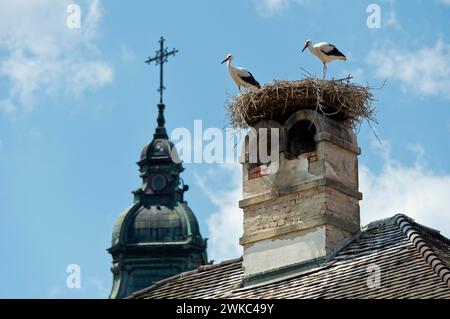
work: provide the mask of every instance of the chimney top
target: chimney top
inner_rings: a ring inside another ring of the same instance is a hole
[[[247,135],[243,149],[243,200],[239,202],[244,214],[244,233],[239,243],[243,246],[244,284],[253,284],[280,276],[317,267],[347,240],[360,231],[359,201],[362,197],[358,184],[358,168],[357,157],[360,153],[355,133],[348,125],[309,109],[302,109],[292,114],[283,122],[263,120],[255,124],[256,129],[265,128],[270,130],[272,139],[266,138],[261,130],[256,131],[257,144],[251,141],[252,135]],[[278,145],[279,160],[268,163],[250,162],[252,144],[260,148],[265,143]]]

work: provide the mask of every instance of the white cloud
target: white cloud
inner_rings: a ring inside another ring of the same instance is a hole
[[[209,237],[208,244],[208,252],[209,258],[217,262],[228,259],[240,257],[242,254],[242,249],[239,243],[239,239],[242,235],[243,231],[243,211],[239,208],[238,203],[242,198],[242,181],[241,174],[242,166],[239,164],[222,164],[212,172],[207,173],[206,177],[197,176],[197,181],[199,185],[211,202],[217,207],[217,211],[213,212],[210,216],[207,221]],[[217,183],[213,182],[221,175],[227,175],[229,184],[219,189],[215,189],[210,186],[215,184],[220,185],[224,184],[222,179],[222,183]]]
[[[72,91],[78,94],[89,88],[97,88],[111,82],[113,78],[113,70],[109,66],[104,63],[100,62],[88,62],[86,63],[80,63],[73,66],[71,72],[72,76],[71,83],[73,86]]]
[[[450,0],[438,0],[438,2],[445,5],[450,6]]]
[[[401,26],[397,18],[397,16],[396,12],[394,8],[391,8],[391,10],[387,12],[387,13],[384,20],[383,26],[397,28],[395,29],[401,30]]]
[[[344,69],[341,73],[341,77],[344,78],[350,75],[352,78],[352,82],[361,82],[361,81],[365,75],[363,68],[361,68],[357,67],[359,68],[349,69]]]
[[[450,175],[439,173],[428,167],[423,147],[419,145],[413,145],[409,147],[416,155],[416,161],[412,166],[404,165],[391,157],[388,142],[383,142],[385,146],[382,150],[383,167],[377,174],[364,165],[360,165],[360,189],[364,197],[361,203],[361,211],[362,223],[366,224],[372,221],[392,216],[398,213],[403,213],[420,223],[439,230],[446,236],[450,237],[450,223],[448,222],[450,214]]]
[[[302,4],[308,2],[308,0],[255,0],[252,2],[254,2],[257,12],[262,16],[267,17],[279,14],[285,10],[292,4]]]
[[[289,0],[261,0],[255,2],[257,10],[261,15],[270,16],[280,12],[285,9],[288,5],[289,4]]]
[[[125,63],[133,61],[136,57],[136,55],[134,51],[129,47],[124,44],[121,44],[120,47],[120,56],[123,62],[125,62]]]
[[[382,23],[382,27],[390,27],[394,28],[398,30],[402,30],[402,28],[397,18],[397,13],[395,9],[396,1],[397,0],[382,0],[383,4],[381,5],[381,13],[386,12],[383,16]],[[386,9],[386,7],[384,4],[385,2],[389,8],[390,9]]]
[[[426,153],[424,148],[417,144],[412,144],[407,147],[416,158],[415,163],[409,166],[391,158],[388,142],[384,141],[379,153],[383,164],[380,171],[376,172],[364,165],[359,166],[360,189],[364,197],[361,203],[361,221],[362,225],[385,218],[391,217],[398,213],[403,213],[424,225],[440,230],[444,236],[450,237],[450,223],[448,222],[450,214],[450,175],[437,172],[427,166]],[[218,208],[212,213],[207,222],[209,235],[208,251],[210,258],[218,262],[222,260],[239,257],[243,252],[238,242],[243,230],[243,212],[238,206],[238,201],[242,199],[241,167],[238,163],[234,165],[221,165],[220,169],[209,173],[202,177],[197,175],[197,180],[200,186],[212,203]],[[230,176],[228,186],[215,189],[209,185],[224,185],[213,182],[223,174]]]
[[[0,95],[0,108],[8,113],[23,110],[30,110],[34,107],[36,95],[40,93],[51,95],[61,93],[73,93],[80,94],[89,89],[95,89],[113,81],[113,68],[101,59],[101,54],[94,43],[98,36],[98,28],[101,18],[101,7],[100,0],[86,1],[81,1],[81,29],[69,29],[66,24],[66,20],[69,15],[66,11],[67,7],[73,1],[65,0],[56,2],[49,0],[45,0],[32,2],[23,0],[0,0],[0,54],[2,58],[0,64],[0,76],[8,80],[9,84],[9,92],[5,95]]]
[[[394,79],[400,81],[406,89],[414,91],[424,95],[443,95],[450,99],[450,46],[439,39],[434,47],[424,47],[415,51],[390,47],[380,48],[372,50],[367,57],[367,63],[375,68],[375,75],[382,78]]]

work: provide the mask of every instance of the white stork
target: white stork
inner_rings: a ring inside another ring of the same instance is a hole
[[[331,62],[335,60],[341,60],[345,61],[347,60],[346,56],[342,53],[333,45],[326,42],[321,42],[314,45],[311,40],[307,40],[303,49],[302,53],[307,47],[311,53],[316,56],[322,61],[323,65],[323,79],[325,79],[327,68],[326,64]]]
[[[260,88],[260,85],[258,81],[256,81],[252,74],[247,70],[244,68],[231,66],[231,63],[233,59],[233,55],[229,54],[228,54],[225,59],[220,63],[222,64],[226,62],[227,62],[227,68],[230,75],[233,80],[234,80],[238,87],[240,92],[241,92],[241,86],[253,88]]]

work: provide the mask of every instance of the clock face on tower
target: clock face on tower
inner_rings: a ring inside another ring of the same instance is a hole
[[[160,174],[155,175],[151,176],[150,181],[150,185],[152,190],[157,192],[162,190],[166,187],[167,183],[167,182],[166,178],[162,175]]]

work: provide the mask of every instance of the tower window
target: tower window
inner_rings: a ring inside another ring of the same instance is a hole
[[[316,150],[316,143],[314,138],[316,133],[316,129],[314,125],[308,120],[302,120],[297,123],[289,130],[288,137],[288,158],[290,159],[302,154],[314,151]]]

